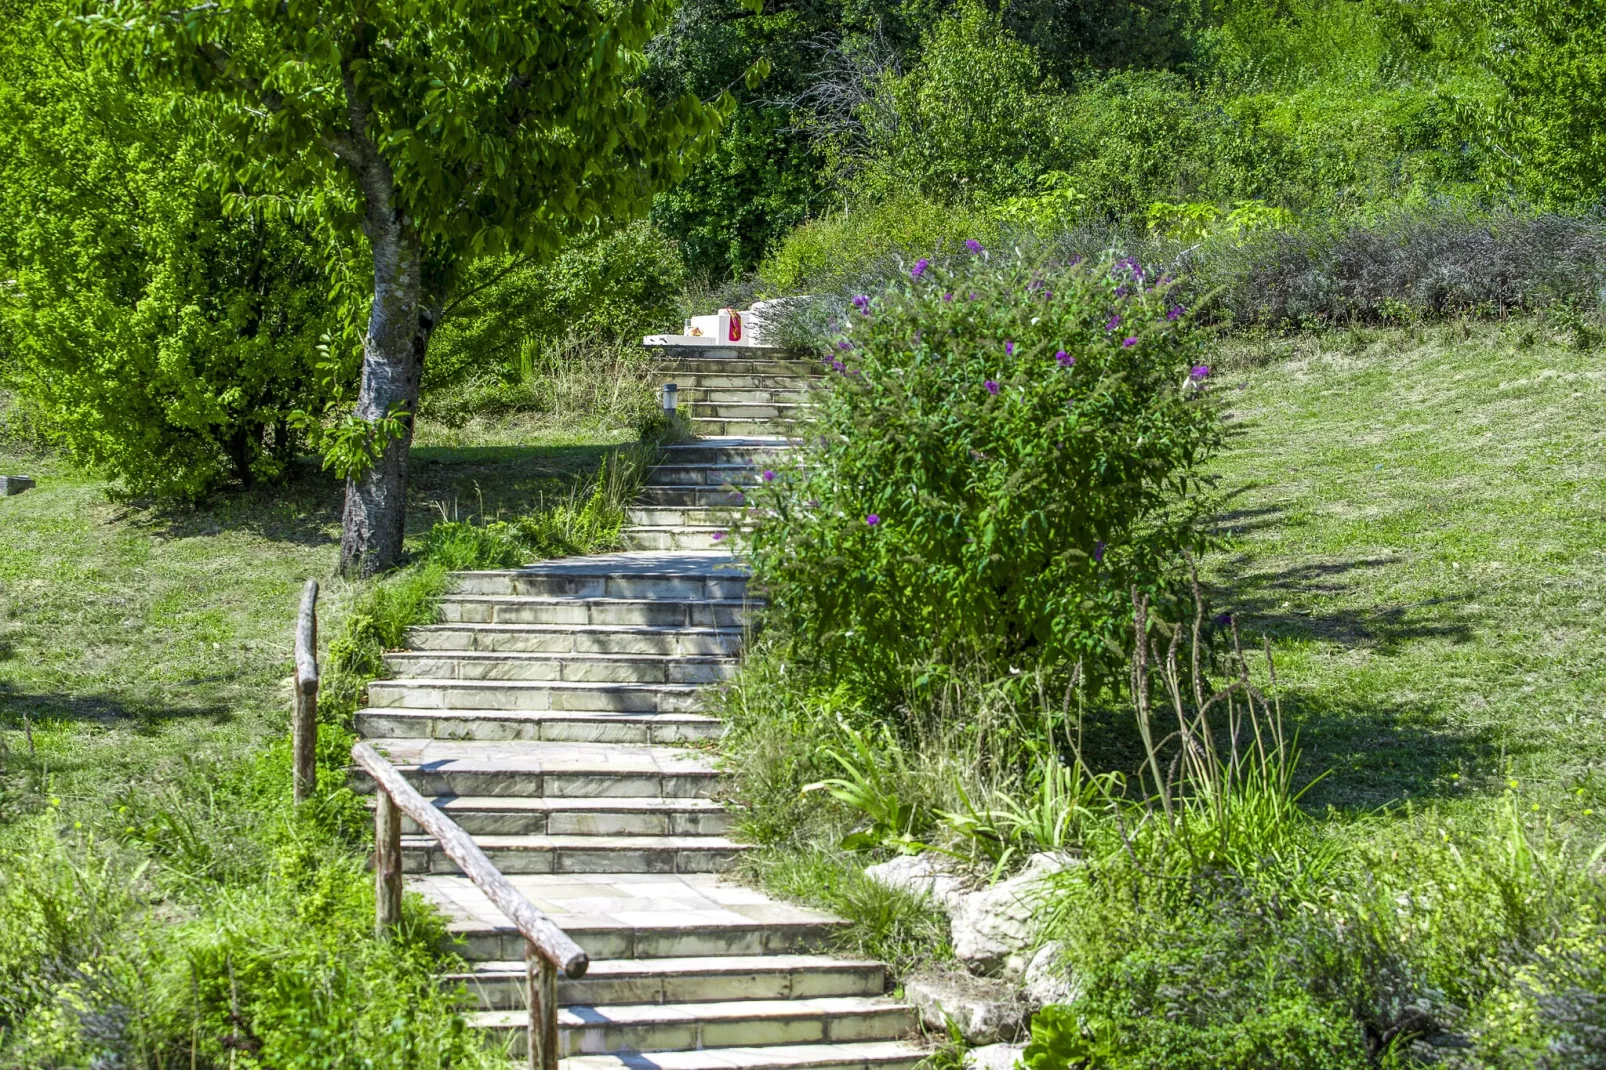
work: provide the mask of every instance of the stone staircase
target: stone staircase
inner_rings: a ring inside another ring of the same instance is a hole
[[[425,795],[469,834],[516,887],[582,946],[593,961],[584,978],[559,980],[560,1042],[565,1070],[898,1070],[923,1059],[910,1008],[883,995],[888,980],[882,964],[836,957],[824,951],[840,921],[720,878],[744,848],[732,839],[710,752],[723,725],[700,711],[699,690],[734,671],[750,606],[745,569],[715,539],[735,522],[742,492],[787,445],[787,429],[814,383],[808,366],[749,346],[739,350],[679,350],[663,367],[701,439],[667,449],[630,515],[629,552],[458,575],[438,623],[413,631],[408,649],[387,655],[392,678],[373,682],[357,728]],[[521,1057],[525,1043],[523,938],[426,835],[407,825],[402,843],[409,885],[443,910],[471,968],[447,981],[464,985],[477,1004],[471,1023]]]

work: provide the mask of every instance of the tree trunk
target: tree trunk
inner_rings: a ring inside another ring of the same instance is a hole
[[[364,345],[364,356],[356,415],[373,423],[393,414],[399,418],[402,434],[393,437],[380,431],[374,438],[378,451],[372,467],[347,482],[341,550],[341,570],[367,576],[395,567],[400,560],[405,529],[408,459],[424,358],[435,315],[422,302],[422,248],[405,221],[395,220],[383,235],[370,232],[375,274],[374,298]]]
[[[347,71],[346,86],[354,136],[335,140],[331,147],[353,173],[364,200],[364,228],[372,252],[374,275],[373,300],[366,334],[356,415],[372,424],[393,416],[400,424],[399,436],[376,427],[373,442],[376,452],[371,467],[348,479],[343,516],[340,570],[369,577],[399,564],[405,531],[408,460],[424,357],[438,313],[438,296],[426,292],[422,241],[396,200],[394,172],[367,134],[368,105]]]

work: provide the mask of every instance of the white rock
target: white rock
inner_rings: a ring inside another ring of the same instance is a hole
[[[1058,942],[1049,942],[1041,947],[1032,957],[1025,969],[1022,984],[1023,993],[1033,1006],[1074,1003],[1082,995],[1077,978],[1068,971],[1063,960],[1063,945]]]
[[[943,973],[925,972],[906,979],[903,996],[920,1014],[926,1026],[939,1035],[946,1034],[950,1020],[967,1042],[984,1044],[1017,1039],[1024,1033],[1029,1010],[1015,985],[995,979],[981,978],[958,972]]]
[[[1024,1051],[1025,1045],[998,1043],[969,1049],[964,1056],[964,1070],[1014,1070]]]
[[[1067,855],[1039,854],[1031,857],[1022,872],[989,888],[966,895],[951,912],[953,945],[956,957],[973,973],[1021,979],[1031,957],[1030,950],[1036,942],[1037,920],[1042,910],[1041,883],[1044,878],[1065,868],[1072,860]]]
[[[906,855],[865,868],[865,875],[872,880],[885,886],[918,895],[928,895],[951,914],[964,896],[964,884],[951,859],[933,852],[917,855]]]

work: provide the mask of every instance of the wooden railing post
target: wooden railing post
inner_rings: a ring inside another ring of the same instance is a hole
[[[316,609],[319,586],[316,580],[309,579],[305,586],[298,616],[295,638],[295,678],[293,692],[294,707],[292,724],[293,760],[293,798],[297,805],[316,794],[317,711],[319,680]]]
[[[401,811],[389,793],[382,788],[378,791],[375,815],[375,844],[376,936],[385,937],[400,923],[403,885],[401,839]]]
[[[528,1070],[557,1070],[559,1060],[556,988],[557,969],[541,955],[533,942],[526,941],[526,987],[528,1007]]]

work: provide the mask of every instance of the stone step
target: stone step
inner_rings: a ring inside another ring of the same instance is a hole
[[[717,787],[717,775],[709,758],[677,747],[553,741],[482,741],[376,737],[369,740],[425,796],[479,796],[569,798],[711,798]],[[358,791],[372,791],[371,781],[360,773],[352,777]]]
[[[550,598],[507,595],[447,595],[439,604],[442,623],[574,625],[636,625],[656,627],[739,628],[745,619],[747,603],[740,599],[671,600],[661,599]],[[718,540],[705,537],[680,540],[637,540],[639,549],[718,549]]]
[[[535,874],[509,876],[510,883],[584,948],[592,960],[646,960],[663,958],[817,954],[843,925],[840,920],[808,908],[772,900],[759,891],[733,884],[715,874]],[[523,959],[525,941],[467,877],[441,875],[409,876],[407,886],[427,897],[446,914],[448,934],[459,941],[455,949],[470,962]]]
[[[726,527],[741,514],[741,506],[720,508],[716,507],[638,507],[626,509],[627,522],[633,526],[664,527]]]
[[[736,435],[723,438],[710,438],[668,447],[661,451],[660,466],[761,464],[794,448],[796,442],[777,435],[747,436]]]
[[[502,874],[654,874],[715,873],[727,871],[746,847],[722,836],[627,835],[488,835],[475,837],[475,842]],[[405,873],[457,874],[461,872],[432,836],[403,836],[402,841],[403,867]]]
[[[777,380],[761,385],[726,386],[710,385],[700,382],[677,382],[677,400],[680,405],[704,403],[773,405],[778,404],[807,404],[812,390],[812,380]]]
[[[620,552],[540,561],[516,569],[484,570],[452,574],[453,590],[463,594],[521,595],[537,597],[693,600],[740,597],[750,570],[728,553],[662,553]]]
[[[731,656],[573,653],[569,654],[459,651],[453,652],[407,650],[383,655],[393,679],[420,678],[477,680],[559,681],[570,683],[647,683],[704,684],[726,679],[734,670],[738,661]]]
[[[674,357],[664,360],[657,369],[659,380],[679,382],[679,378],[693,375],[726,376],[797,377],[823,378],[823,362],[809,359],[776,359],[772,357],[724,357],[699,356],[695,357]]]
[[[885,966],[873,961],[834,958],[821,955],[774,955],[593,961],[582,979],[558,978],[559,1005],[592,1004],[668,1004],[698,1001],[768,1000],[846,996],[878,996],[885,990]],[[447,986],[464,985],[482,1010],[519,1010],[525,1007],[525,963],[518,961],[479,963],[474,970],[442,977]]]
[[[693,415],[685,421],[693,434],[699,437],[718,436],[789,436],[794,428],[790,417],[760,418],[738,418],[706,417]]]
[[[661,488],[713,488],[728,492],[737,488],[756,485],[762,481],[762,471],[778,465],[783,454],[777,452],[756,464],[744,463],[718,464],[662,464],[649,469],[644,493]]]
[[[560,654],[591,653],[611,655],[644,654],[667,656],[729,656],[741,651],[746,631],[742,628],[606,625],[451,624],[422,626],[409,630],[408,643],[416,651],[471,650],[475,651]]]
[[[686,1004],[632,1004],[559,1008],[560,1053],[565,1056],[645,1053],[775,1045],[851,1043],[892,1040],[906,1036],[916,1027],[909,1007],[882,997],[849,996],[791,1000],[748,1000]],[[479,1011],[468,1014],[469,1026],[495,1034],[507,1042],[510,1055],[524,1055],[528,1017],[525,1011]]]
[[[694,401],[681,404],[681,416],[692,419],[712,419],[734,421],[759,421],[768,423],[795,420],[807,406],[795,403],[784,404],[766,403]]]
[[[900,1040],[856,1043],[787,1045],[714,1049],[645,1055],[619,1054],[578,1056],[560,1060],[561,1070],[914,1070],[928,1059],[932,1053],[912,1042]]]
[[[374,680],[368,686],[370,707],[446,711],[471,710],[645,713],[691,713],[698,707],[698,684],[571,683],[562,681],[474,680],[413,678]]]
[[[747,494],[743,491],[721,486],[709,486],[705,484],[683,485],[675,483],[664,485],[649,484],[643,487],[637,499],[638,505],[645,507],[716,508],[736,508],[744,506],[747,501]],[[761,471],[750,470],[753,477],[749,482],[755,484],[761,482]]]
[[[472,836],[584,835],[665,836],[718,836],[728,834],[735,821],[723,806],[712,799],[619,798],[532,798],[483,796],[444,796],[430,801]],[[422,831],[404,814],[403,833],[417,836]]]
[[[717,548],[726,543],[729,527],[725,525],[685,526],[643,526],[626,527],[621,536],[627,545],[644,550],[688,550]],[[743,612],[734,617],[745,622],[747,618]]]
[[[672,745],[716,741],[724,735],[724,723],[718,719],[689,713],[601,713],[501,710],[488,711],[466,710],[449,712],[390,707],[360,709],[355,717],[359,734],[399,739],[422,739],[499,742],[611,743],[645,745]]]

